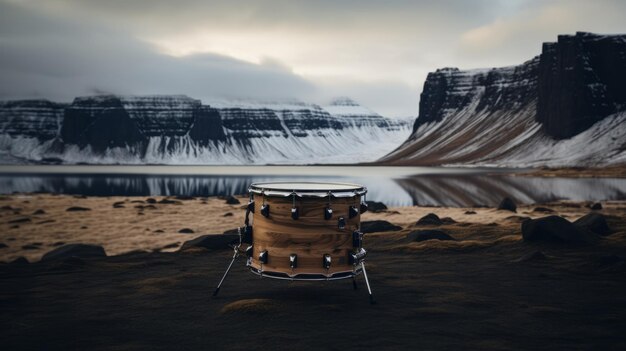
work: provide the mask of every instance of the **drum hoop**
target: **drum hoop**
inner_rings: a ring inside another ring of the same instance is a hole
[[[249,267],[250,272],[257,275],[268,278],[275,279],[283,280],[304,281],[315,281],[338,280],[352,278],[361,274],[362,270],[359,266],[354,270],[336,272],[331,274],[325,274],[321,273],[315,274],[313,273],[289,275],[289,274],[283,272],[265,271],[263,273],[258,269],[253,267]]]
[[[294,196],[301,197],[310,197],[321,198],[328,197],[329,195],[335,198],[346,198],[358,196],[361,196],[367,193],[367,188],[362,185],[351,183],[332,182],[327,184],[354,186],[355,189],[351,190],[344,190],[336,191],[330,190],[326,191],[320,190],[311,190],[293,189],[292,191],[267,189],[258,185],[259,184],[270,186],[273,184],[283,184],[286,182],[264,182],[262,183],[253,183],[249,186],[248,191],[250,193],[267,196],[283,197]],[[324,184],[319,182],[296,182],[302,184]]]

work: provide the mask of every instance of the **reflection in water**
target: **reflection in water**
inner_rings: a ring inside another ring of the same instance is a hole
[[[153,196],[172,195],[211,196],[247,193],[247,186],[253,182],[266,181],[332,181],[353,182],[366,185],[369,190],[367,200],[382,201],[391,206],[423,205],[454,206],[497,205],[503,197],[508,196],[520,203],[537,203],[558,200],[589,200],[593,201],[626,199],[626,179],[612,179],[584,178],[580,179],[556,178],[518,177],[501,175],[478,174],[474,172],[466,174],[417,175],[391,178],[383,173],[357,177],[344,175],[338,176],[317,175],[313,176],[221,175],[176,175],[128,174],[0,174],[0,193],[25,192],[39,192],[73,194],[80,194],[90,196]]]

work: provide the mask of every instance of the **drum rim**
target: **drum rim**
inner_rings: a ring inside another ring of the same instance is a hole
[[[335,197],[340,194],[342,198],[348,195],[352,196],[363,195],[367,193],[367,187],[361,184],[344,182],[318,182],[296,181],[292,182],[284,181],[278,181],[276,182],[256,182],[249,185],[248,192],[251,193],[266,195],[270,196],[275,195],[288,196],[292,195],[301,196],[309,195],[318,197],[331,195]],[[285,184],[287,183],[302,184],[327,184],[347,186],[353,187],[353,189],[330,190],[326,189],[298,189],[297,187],[291,190],[279,189],[272,189],[271,184]],[[263,184],[265,186],[271,186],[268,188],[259,186],[259,184]]]

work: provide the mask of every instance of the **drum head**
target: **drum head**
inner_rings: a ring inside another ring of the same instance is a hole
[[[301,197],[309,196],[314,197],[324,197],[330,195],[334,197],[348,197],[364,195],[368,189],[362,185],[350,183],[326,182],[261,182],[251,184],[249,188],[249,192],[257,194],[262,194],[268,196],[289,196],[294,195]]]

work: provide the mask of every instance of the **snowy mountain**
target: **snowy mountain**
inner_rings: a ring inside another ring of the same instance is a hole
[[[351,163],[375,160],[392,150],[411,133],[407,121],[385,118],[346,98],[334,101],[326,108],[293,100],[280,102],[246,101],[213,101],[206,105],[199,100],[180,95],[154,96],[130,96],[101,95],[76,98],[70,105],[62,105],[44,101],[12,101],[0,105],[0,158],[4,163],[37,162],[130,164],[270,164]]]
[[[420,110],[410,138],[398,148],[381,159],[382,163],[396,165],[438,165],[445,164],[517,167],[540,166],[599,166],[626,162],[626,35],[605,36],[579,32],[572,36],[561,35],[556,43],[544,43],[542,54],[520,65],[500,68],[469,70],[450,68],[439,69],[428,74],[420,100]]]

